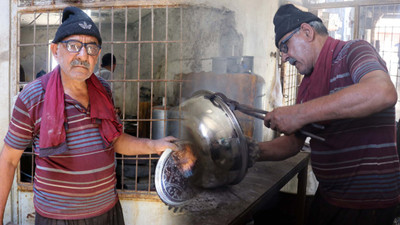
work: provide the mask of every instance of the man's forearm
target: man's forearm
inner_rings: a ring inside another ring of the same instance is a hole
[[[13,180],[15,169],[14,167],[8,165],[0,160],[0,172],[1,170],[0,177],[0,184],[1,182],[0,189],[0,221],[3,222],[3,218],[5,207],[11,187]]]
[[[116,152],[121,154],[128,155],[137,155],[144,154],[150,151],[150,141],[149,139],[141,138],[137,138],[127,134],[123,133],[116,141],[114,144],[114,148]]]
[[[358,118],[367,116],[381,111],[395,105],[397,100],[397,93],[388,75],[381,71],[374,71],[367,74],[361,79],[359,83],[352,85],[332,94],[310,100],[302,104],[298,104],[291,106],[278,107],[266,115],[264,121],[265,125],[276,131],[287,134],[291,134],[300,129],[307,124],[325,121],[348,118]]]
[[[397,101],[397,94],[392,82],[390,80],[389,76],[382,71],[373,71],[363,77],[359,83],[327,96],[315,99],[303,104],[300,104],[301,109],[297,115],[298,119],[303,119],[302,116],[307,117],[305,124],[321,121],[348,118],[357,118],[367,116],[395,105]]]
[[[15,174],[15,170],[18,164],[21,155],[23,151],[21,150],[14,150],[9,147],[6,144],[3,149],[0,153],[0,189],[0,224],[2,224],[4,215],[5,208],[10,190],[12,185],[13,179]]]
[[[304,144],[304,138],[296,137],[293,133],[293,135],[279,137],[271,141],[261,142],[259,144],[260,153],[260,157],[257,161],[276,161],[283,160],[290,157],[296,155],[300,151]]]
[[[173,150],[177,150],[177,146],[170,142],[177,139],[173,137],[165,137],[161,139],[155,140],[144,138],[139,138],[123,133],[114,143],[114,148],[115,152],[125,155],[130,155],[153,154],[161,154],[164,150],[168,148]]]

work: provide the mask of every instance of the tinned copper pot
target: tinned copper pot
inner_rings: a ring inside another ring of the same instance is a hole
[[[183,113],[182,130],[180,139],[191,143],[191,150],[196,159],[194,164],[190,173],[189,182],[196,186],[206,188],[214,188],[226,185],[231,185],[239,183],[244,177],[247,171],[248,165],[248,148],[245,137],[239,123],[231,109],[228,106],[219,96],[215,96],[213,92],[209,91],[200,91],[195,93],[192,97],[183,102],[180,106]]]

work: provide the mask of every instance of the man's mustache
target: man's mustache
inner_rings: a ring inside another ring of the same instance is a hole
[[[292,65],[296,65],[294,64],[298,61],[295,59],[290,57],[286,60]]]
[[[89,63],[86,61],[81,61],[77,59],[74,60],[70,63],[72,67],[73,66],[83,66],[87,68],[88,70],[90,67],[90,63]]]

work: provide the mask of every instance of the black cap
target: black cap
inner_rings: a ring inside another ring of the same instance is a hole
[[[275,28],[275,44],[278,49],[278,42],[284,35],[297,28],[303,23],[308,23],[314,21],[318,21],[323,22],[320,18],[309,12],[302,11],[291,4],[287,4],[281,6],[277,11],[274,17],[273,21]]]
[[[95,37],[98,40],[100,47],[102,43],[101,35],[97,27],[89,16],[80,9],[76,7],[66,7],[63,12],[62,23],[59,27],[54,38],[53,43],[57,43],[61,41],[65,38],[72,35],[87,35]]]

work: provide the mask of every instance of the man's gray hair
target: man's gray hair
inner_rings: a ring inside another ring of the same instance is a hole
[[[312,21],[308,23],[311,27],[313,27],[316,32],[321,35],[328,35],[328,33],[327,29],[323,23],[319,21]]]

